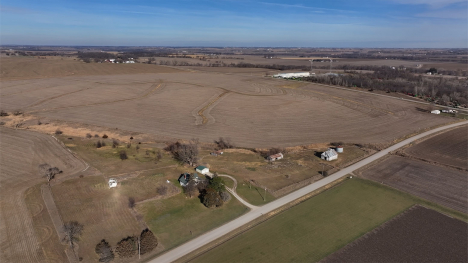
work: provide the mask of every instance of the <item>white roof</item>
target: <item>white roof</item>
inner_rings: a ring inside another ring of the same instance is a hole
[[[336,151],[333,149],[329,149],[321,154],[323,155],[322,156],[326,157],[330,157],[337,156],[338,155]]]

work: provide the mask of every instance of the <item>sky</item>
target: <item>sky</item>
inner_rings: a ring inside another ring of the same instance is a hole
[[[320,47],[417,48],[468,48],[468,0],[360,0],[296,1],[260,0],[256,1],[238,0],[201,0],[197,1],[181,0],[82,0],[78,1],[64,0],[1,0],[0,5],[0,44],[37,45],[118,46],[184,46],[251,47]]]

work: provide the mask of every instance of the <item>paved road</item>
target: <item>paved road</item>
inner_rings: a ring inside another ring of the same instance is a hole
[[[400,148],[414,141],[434,133],[450,128],[466,124],[468,124],[468,121],[465,121],[453,124],[434,129],[412,137],[394,145],[356,163],[333,174],[323,179],[298,190],[265,205],[252,210],[240,217],[227,223],[226,224],[200,236],[176,248],[171,250],[149,262],[154,263],[171,262],[211,242],[236,229],[267,213],[272,211],[309,193],[329,184],[370,163],[386,155],[391,152]]]

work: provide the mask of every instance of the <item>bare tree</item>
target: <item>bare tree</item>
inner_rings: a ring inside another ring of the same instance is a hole
[[[221,137],[216,141],[215,139],[215,142],[217,145],[219,149],[227,149],[236,147],[232,144],[232,143],[230,138],[225,138]]]
[[[133,209],[135,206],[136,202],[134,198],[133,197],[129,197],[128,200],[128,204],[129,208]]]
[[[198,139],[192,139],[187,143],[183,143],[177,142],[172,144],[167,148],[173,155],[176,159],[184,163],[186,163],[192,166],[198,161],[198,156],[199,152],[198,145]]]
[[[450,101],[450,97],[445,94],[443,94],[442,99],[442,100],[444,104],[444,105],[448,105]]]
[[[63,226],[63,230],[65,234],[63,241],[68,243],[71,249],[75,252],[74,250],[75,244],[79,239],[82,233],[84,226],[76,221],[68,221],[70,222],[66,222]],[[76,258],[76,253],[75,256]]]
[[[99,262],[109,262],[113,260],[115,256],[113,251],[111,247],[105,239],[104,238],[101,242],[96,245],[95,250],[95,251],[99,256],[100,257]]]
[[[156,192],[160,195],[165,196],[167,194],[168,190],[167,186],[163,185],[159,186],[158,186],[156,190]]]
[[[189,198],[191,198],[197,194],[198,193],[198,189],[197,184],[192,178],[190,180],[184,188],[184,191]]]
[[[41,176],[47,178],[48,183],[49,182],[53,179],[54,179],[55,175],[62,173],[62,171],[56,167],[51,167],[49,164],[45,163],[40,165],[39,165],[38,169]]]

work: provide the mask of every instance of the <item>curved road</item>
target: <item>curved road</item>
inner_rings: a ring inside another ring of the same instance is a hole
[[[422,138],[428,135],[447,129],[463,125],[468,124],[468,121],[461,122],[441,127],[425,132],[407,139],[381,151],[335,173],[321,180],[302,188],[283,197],[252,210],[238,218],[231,221],[184,244],[165,253],[149,262],[153,263],[170,262],[174,261],[183,256],[195,250],[200,248],[209,243],[263,215],[272,211],[309,193],[329,184],[374,161],[385,156],[389,153],[398,149],[414,141]]]

